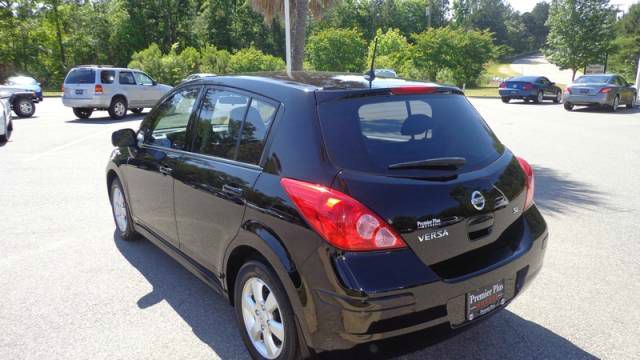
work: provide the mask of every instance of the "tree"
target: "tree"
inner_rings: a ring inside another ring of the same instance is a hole
[[[309,10],[314,17],[321,17],[324,13],[336,0],[290,0],[290,17],[292,33],[291,36],[291,48],[292,70],[298,71],[303,69],[305,43],[306,37],[306,29],[308,21]],[[271,24],[274,18],[278,17],[284,13],[284,0],[252,0],[252,6],[258,11],[263,14],[267,24]]]
[[[310,62],[314,69],[322,71],[359,72],[365,68],[366,51],[367,48],[366,43],[361,34],[355,29],[327,29],[310,36],[307,47],[307,54]]]
[[[378,29],[376,37],[378,41],[378,46],[375,63],[375,68],[389,68],[393,69],[403,77],[411,77],[413,65],[411,59],[412,46],[408,43],[407,38],[402,35],[398,29],[390,29],[383,33],[381,29]],[[370,64],[372,59],[375,43],[373,40],[369,45],[367,60],[366,65]]]
[[[549,14],[549,4],[545,2],[538,2],[531,12],[527,12],[522,15],[522,20],[527,30],[527,32],[533,36],[535,43],[535,48],[538,49],[543,47],[548,34],[549,30],[546,24]]]
[[[611,69],[619,73],[625,77],[627,81],[634,81],[637,73],[638,60],[640,57],[640,4],[635,4],[630,7],[628,12],[623,16],[616,26],[616,39],[614,43],[615,47],[615,51],[610,58]]]
[[[615,34],[613,27],[615,20],[615,13],[608,0],[553,0],[551,5],[547,24],[549,28],[549,34],[546,42],[547,46],[544,52],[549,61],[557,65],[562,69],[571,69],[573,73],[573,80],[578,69],[583,68],[590,63],[602,63],[606,53],[612,50],[612,41]]]

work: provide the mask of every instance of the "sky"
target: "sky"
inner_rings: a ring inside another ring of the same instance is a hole
[[[532,10],[538,1],[534,0],[507,0],[508,3],[516,10],[522,13]],[[613,5],[619,6],[620,10],[622,10],[626,12],[631,5],[640,1],[640,0],[610,0],[610,3]]]

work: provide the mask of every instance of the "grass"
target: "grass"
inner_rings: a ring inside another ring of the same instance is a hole
[[[499,96],[497,87],[482,87],[478,88],[468,88],[464,91],[466,96],[481,97],[497,97]]]
[[[59,97],[63,95],[63,93],[58,91],[43,91],[43,97]]]
[[[507,78],[520,75],[522,74],[511,68],[510,64],[498,63],[488,63],[485,69],[485,73],[487,77],[494,78],[492,77]]]

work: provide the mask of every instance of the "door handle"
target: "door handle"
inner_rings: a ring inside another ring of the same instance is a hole
[[[229,194],[233,195],[238,196],[243,194],[243,189],[239,187],[237,187],[232,184],[226,184],[222,186],[222,191]]]
[[[160,166],[158,171],[164,175],[171,175],[173,170],[172,168],[164,166]]]

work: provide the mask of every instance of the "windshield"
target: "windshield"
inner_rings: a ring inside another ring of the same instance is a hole
[[[95,82],[95,71],[92,69],[73,69],[67,76],[65,80],[65,84],[91,84]]]
[[[465,159],[461,172],[469,171],[483,167],[496,160],[503,153],[503,147],[480,116],[463,95],[440,94],[438,95],[418,95],[400,96],[396,95],[374,96],[329,101],[319,106],[319,113],[330,157],[339,167],[355,170],[396,175],[400,172],[413,170],[389,170],[390,165],[431,159],[456,157]]]
[[[37,81],[30,77],[26,77],[21,76],[17,77],[10,77],[6,82],[7,85],[37,85]]]
[[[575,83],[608,83],[610,79],[610,76],[582,76],[575,81]]]

